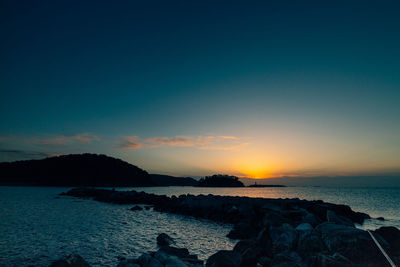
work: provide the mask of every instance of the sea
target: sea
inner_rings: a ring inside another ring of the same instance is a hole
[[[70,189],[61,187],[22,187],[0,186],[0,266],[47,266],[53,261],[73,253],[78,253],[93,266],[116,266],[121,258],[135,258],[145,252],[157,250],[156,237],[161,233],[166,233],[175,239],[176,246],[188,248],[190,252],[198,255],[200,259],[206,259],[218,250],[232,249],[236,242],[226,237],[232,226],[180,215],[170,214],[150,210],[132,211],[128,209],[133,205],[118,205],[98,202],[88,199],[80,199],[58,195]],[[170,196],[174,195],[189,194],[197,195],[204,194],[274,198],[296,198],[310,200],[321,200],[332,203],[349,205],[353,210],[367,213],[374,218],[357,227],[364,229],[374,229],[384,226],[394,226],[400,228],[400,188],[310,187],[225,188],[166,187],[146,187],[142,188],[123,188],[118,190],[134,190]],[[384,221],[377,220],[376,217],[385,217]]]

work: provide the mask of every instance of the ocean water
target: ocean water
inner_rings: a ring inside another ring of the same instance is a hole
[[[236,242],[225,237],[231,229],[231,225],[223,225],[204,220],[200,220],[179,215],[167,214],[149,210],[130,212],[131,205],[116,205],[98,202],[87,199],[78,199],[70,197],[58,197],[58,194],[69,189],[57,187],[0,187],[0,266],[47,266],[51,261],[72,253],[78,253],[94,266],[116,266],[120,257],[136,257],[147,251],[156,250],[156,238],[158,234],[164,232],[175,238],[177,246],[185,247],[203,260],[220,249],[231,249]],[[386,221],[370,220],[360,227],[370,229],[374,229],[383,225],[392,225],[400,228],[400,189],[382,188],[333,188],[311,187],[259,188],[204,188],[182,187],[152,187],[150,188],[128,188],[151,193],[168,195],[193,194],[210,194],[275,198],[296,198],[311,200],[321,199],[327,202],[350,205],[353,210],[367,213],[374,217],[384,217]]]

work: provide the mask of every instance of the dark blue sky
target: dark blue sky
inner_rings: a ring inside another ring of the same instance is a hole
[[[202,175],[217,171],[249,176],[395,173],[400,171],[400,5],[398,1],[245,1],[113,1],[1,1],[1,88],[0,160],[13,160],[65,153],[97,152],[119,157],[153,171],[183,175]]]

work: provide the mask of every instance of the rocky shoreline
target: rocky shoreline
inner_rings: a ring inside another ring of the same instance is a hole
[[[170,197],[133,191],[121,191],[87,188],[75,188],[61,195],[83,198],[91,198],[98,201],[119,204],[144,204],[152,206],[156,211],[180,214],[225,223],[233,224],[233,228],[227,237],[239,240],[232,251],[219,251],[207,259],[205,266],[390,266],[388,262],[372,239],[368,232],[355,227],[355,223],[362,224],[364,220],[370,218],[368,214],[352,211],[349,206],[326,203],[322,201],[310,201],[295,199],[272,199],[207,195],[182,195],[178,197]],[[187,248],[174,248],[172,239],[162,233],[157,241],[160,247],[158,251],[144,254],[137,259],[125,259],[118,263],[117,267],[148,266],[204,266],[203,261],[197,259],[197,255],[190,255]],[[396,264],[400,266],[400,230],[394,227],[383,227],[371,232],[382,247]],[[76,264],[66,264],[67,260],[63,258],[63,264],[54,266],[89,266]],[[74,262],[85,263],[83,258]],[[72,258],[80,256],[71,254]]]

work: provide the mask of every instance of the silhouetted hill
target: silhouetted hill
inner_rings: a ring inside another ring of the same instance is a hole
[[[234,176],[224,175],[219,174],[211,176],[207,176],[204,178],[200,179],[197,186],[202,187],[244,187],[244,185],[241,181],[240,182],[238,177]]]
[[[176,177],[167,175],[155,174],[150,174],[152,180],[156,185],[157,186],[196,186],[198,183],[198,181],[192,178],[188,177]]]
[[[0,183],[5,184],[10,184],[54,186],[108,186],[112,187],[127,186],[152,186],[154,185],[149,174],[145,171],[124,161],[104,155],[90,154],[72,154],[62,156],[54,157],[38,160],[31,160],[0,163]]]

